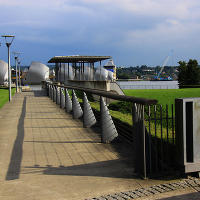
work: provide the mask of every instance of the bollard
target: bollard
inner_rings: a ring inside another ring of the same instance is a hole
[[[101,131],[102,137],[101,135],[102,139],[101,137],[103,143],[109,143],[115,139],[118,135],[118,133],[114,124],[111,116],[109,112],[109,110],[106,105],[103,97],[100,97],[100,104],[101,120]]]
[[[72,101],[69,94],[67,89],[65,89],[65,106],[66,112],[70,113],[72,110]]]
[[[77,98],[74,90],[72,90],[72,106],[73,118],[76,119],[80,118],[83,114],[83,112],[79,102]]]
[[[95,117],[92,109],[87,98],[87,96],[85,92],[84,91],[83,104],[83,126],[85,127],[89,127],[93,126],[96,122],[96,118]]]

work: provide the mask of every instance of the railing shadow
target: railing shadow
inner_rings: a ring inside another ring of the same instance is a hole
[[[127,165],[127,163],[126,163],[120,159],[119,159],[114,160],[102,161],[92,163],[84,164],[69,166],[65,167],[65,166],[54,167],[50,165],[45,167],[41,166],[28,166],[24,168],[29,169],[31,170],[27,173],[36,173],[41,172],[46,175],[56,175],[77,176],[87,176],[104,177],[121,178],[125,178],[129,179],[134,178],[133,173],[127,170],[126,171]]]

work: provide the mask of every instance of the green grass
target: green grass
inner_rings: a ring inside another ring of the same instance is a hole
[[[9,100],[9,90],[7,89],[0,89],[0,108],[4,106],[3,105]],[[12,97],[15,93],[15,88],[13,88],[12,91]]]
[[[167,103],[170,107],[171,104],[175,104],[175,99],[178,98],[196,97],[200,97],[200,88],[186,88],[182,89],[164,89],[146,90],[123,90],[125,94],[125,95],[139,97],[143,98],[156,99],[158,100],[158,104],[164,105],[165,107]]]

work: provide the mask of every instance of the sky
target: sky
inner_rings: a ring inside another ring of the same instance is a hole
[[[22,65],[29,65],[33,61],[38,61],[46,64],[50,58],[55,56],[76,55],[99,55],[112,56],[114,63],[118,66],[131,66],[144,65],[153,66],[162,65],[164,58],[169,55],[173,50],[173,55],[170,64],[176,65],[178,61],[182,60],[197,59],[200,63],[200,37],[200,0],[6,0],[0,0],[0,35],[9,34],[16,35],[10,50],[24,53],[21,55]],[[1,45],[0,50],[0,59],[7,61],[7,50],[4,39],[0,38]],[[10,63],[14,63],[13,54]]]

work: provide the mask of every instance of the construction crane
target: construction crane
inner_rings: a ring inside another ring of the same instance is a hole
[[[158,74],[157,73],[157,77],[156,75],[153,80],[172,80],[172,78],[171,77],[165,78],[161,78],[160,76],[164,68],[168,62],[170,57],[171,56],[167,56],[164,61],[162,66]]]

